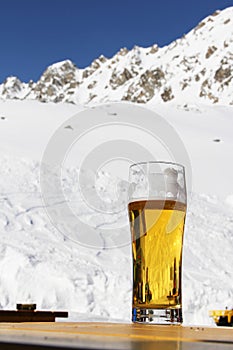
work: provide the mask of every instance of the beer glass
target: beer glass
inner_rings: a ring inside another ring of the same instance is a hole
[[[181,291],[182,257],[182,250],[184,229],[186,212],[186,196],[185,171],[183,166],[179,164],[167,162],[144,162],[135,164],[130,167],[129,182],[129,201],[128,208],[132,241],[133,269],[133,290],[132,321],[141,323],[178,324],[182,324],[182,295]]]

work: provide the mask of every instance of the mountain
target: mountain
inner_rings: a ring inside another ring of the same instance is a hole
[[[221,11],[217,11],[204,19],[192,30],[186,35],[167,46],[160,48],[156,45],[146,48],[136,46],[130,51],[123,48],[111,58],[101,56],[92,62],[90,66],[84,69],[77,68],[75,64],[68,60],[54,64],[48,67],[37,82],[22,83],[17,77],[8,77],[0,86],[0,99],[34,99],[44,102],[68,102],[78,104],[85,104],[121,100],[143,103],[150,101],[156,102],[183,101],[189,102],[197,101],[205,103],[232,105],[233,71],[232,67],[233,55],[233,6]]]
[[[95,249],[74,241],[65,233],[58,230],[47,215],[48,208],[63,217],[63,201],[55,191],[51,199],[51,206],[46,207],[41,197],[40,174],[41,159],[49,143],[58,130],[62,131],[62,136],[71,143],[71,135],[82,126],[82,113],[74,121],[73,116],[82,111],[93,113],[94,109],[104,108],[91,105],[98,102],[115,101],[131,101],[143,104],[163,117],[177,132],[187,151],[191,161],[193,180],[193,187],[189,199],[184,239],[183,286],[184,324],[203,325],[214,325],[208,314],[209,309],[232,308],[233,292],[232,280],[233,276],[233,196],[232,181],[233,165],[231,161],[233,144],[232,93],[232,75],[233,7],[206,18],[187,35],[163,48],[154,45],[149,48],[134,47],[131,51],[122,48],[111,60],[101,56],[85,69],[79,69],[69,60],[54,64],[45,70],[38,82],[23,83],[17,77],[9,77],[0,87],[0,235],[1,239],[0,254],[0,309],[13,309],[17,302],[37,303],[38,309],[68,309],[70,316],[69,321],[130,321],[131,308],[132,268],[130,244],[106,250],[107,238],[104,229],[109,205],[118,193],[120,199],[125,197],[125,188],[114,181],[115,177],[103,172],[99,178],[88,168],[84,173],[81,193],[78,185],[79,175],[77,160],[79,155],[83,163],[95,149],[103,150],[102,155],[121,128],[102,132],[100,128],[86,130],[67,151],[61,171],[61,180],[66,202],[82,222],[92,224],[95,230],[95,240],[105,243]],[[120,134],[119,140],[133,141],[161,155],[150,136],[132,125],[131,131]],[[84,198],[94,190],[93,179],[95,178],[98,192],[106,206],[95,211],[95,206],[86,207]],[[110,110],[106,117],[111,121],[120,114],[116,105],[108,103]],[[81,238],[88,239],[87,230],[74,231]],[[127,117],[132,112],[132,104],[124,102]],[[65,216],[64,228],[68,230],[73,223]],[[110,223],[119,222],[119,215],[115,212]],[[127,226],[122,236],[130,238],[130,230]],[[57,156],[60,151],[60,144],[54,148]],[[128,222],[127,212],[125,213],[124,220]]]

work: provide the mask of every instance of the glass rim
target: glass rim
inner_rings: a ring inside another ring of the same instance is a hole
[[[143,162],[134,163],[130,165],[129,169],[135,166],[137,166],[149,164],[167,164],[174,165],[180,167],[185,171],[185,166],[179,163],[172,162],[168,161],[141,161]]]

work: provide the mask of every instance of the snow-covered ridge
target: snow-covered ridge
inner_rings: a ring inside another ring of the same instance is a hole
[[[204,19],[192,30],[185,36],[160,49],[156,44],[149,48],[135,47],[129,51],[124,47],[113,57],[108,59],[102,56],[92,62],[90,66],[84,69],[79,69],[69,59],[55,64],[48,67],[37,82],[22,83],[17,77],[8,77],[0,86],[0,99],[34,99],[44,102],[66,102],[87,104],[91,102],[97,103],[108,101],[125,100],[139,103],[154,102],[162,102],[186,100],[187,102],[194,101],[232,105],[233,101],[232,92],[232,82],[233,74],[232,70],[233,50],[233,6],[222,11],[218,11]]]

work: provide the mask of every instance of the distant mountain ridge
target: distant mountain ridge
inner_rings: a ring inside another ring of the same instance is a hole
[[[160,49],[156,44],[147,48],[135,47],[129,51],[124,47],[110,59],[102,56],[93,61],[91,65],[84,69],[77,68],[75,64],[68,60],[56,63],[48,67],[37,82],[22,83],[17,77],[8,77],[0,86],[0,99],[34,99],[43,102],[67,102],[76,104],[103,103],[109,101],[117,101],[124,100],[138,103],[175,101],[180,102],[200,102],[233,105],[233,6],[221,11],[217,11],[203,20],[192,30],[181,38]]]

